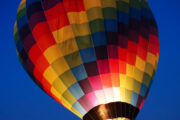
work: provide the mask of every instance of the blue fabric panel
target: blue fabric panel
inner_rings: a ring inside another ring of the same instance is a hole
[[[71,87],[68,88],[69,90],[73,95],[76,99],[77,100],[79,100],[83,95],[84,97],[84,94],[78,83],[73,84]]]
[[[79,65],[81,66],[78,66],[74,68],[71,69],[72,73],[73,73],[77,81],[83,80],[83,79],[87,78],[87,75],[85,69],[83,65]]]
[[[17,44],[16,45],[17,51],[20,53],[23,48],[23,45],[21,40],[18,40]]]
[[[154,18],[152,12],[145,8],[142,8],[141,11],[142,13],[141,14],[147,18],[149,19],[153,19]]]
[[[41,2],[41,0],[26,0],[26,8],[29,8],[29,5],[36,2]]]
[[[28,24],[28,21],[27,16],[25,16],[21,17],[17,22],[17,24],[19,31],[24,25]]]
[[[84,49],[80,50],[80,54],[83,61],[83,63],[92,62],[92,61],[96,61],[96,58],[94,48],[86,48],[88,49]]]
[[[148,88],[150,89],[153,82],[153,80],[151,78]]]
[[[132,92],[131,104],[136,107],[137,102],[138,98],[138,94],[137,94],[134,92]]]
[[[129,14],[122,12],[118,12],[118,21],[121,23],[125,24],[129,24]]]
[[[102,46],[107,44],[106,40],[106,36],[105,32],[99,32],[92,34],[93,43],[95,47],[98,46]]]
[[[145,96],[147,90],[147,87],[143,84],[141,84],[140,94],[142,97],[146,97]]]
[[[84,109],[79,103],[80,102],[75,102],[73,105],[73,107],[79,111],[82,116],[83,116],[87,113]]]
[[[105,27],[107,32],[118,32],[118,22],[116,20],[110,19],[106,19],[105,22]]]
[[[130,17],[132,18],[140,21],[141,19],[141,11],[135,8],[130,8]]]

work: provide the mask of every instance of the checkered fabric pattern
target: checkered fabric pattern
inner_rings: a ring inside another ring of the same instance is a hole
[[[18,9],[14,30],[14,36],[18,57],[24,68],[38,86],[57,101],[65,107],[81,118],[91,109],[98,105],[118,101],[124,102],[130,104],[139,109],[141,108],[152,84],[157,66],[159,55],[159,46],[157,25],[151,10],[149,7],[147,0],[22,0]]]

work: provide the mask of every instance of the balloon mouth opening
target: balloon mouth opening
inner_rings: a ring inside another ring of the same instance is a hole
[[[111,102],[113,103],[102,104],[97,106],[92,109],[86,114],[84,115],[83,120],[135,120],[136,117],[139,112],[139,109],[127,103],[121,102]]]

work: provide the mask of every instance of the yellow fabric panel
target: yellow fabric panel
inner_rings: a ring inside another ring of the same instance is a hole
[[[125,99],[126,96],[125,95],[125,88],[120,88],[120,98],[122,102],[125,102],[126,97]]]
[[[53,70],[51,66],[49,66],[45,71],[43,75],[47,80],[50,84],[52,84],[58,76],[57,76],[55,71]]]
[[[151,76],[152,76],[153,70],[154,69],[152,65],[153,64],[147,63],[146,62],[146,67],[144,72],[145,72]]]
[[[26,0],[22,0],[18,8],[17,13],[20,13],[18,12],[24,8],[26,8]]]
[[[63,93],[63,97],[72,105],[76,102],[76,100],[69,90],[67,90]]]
[[[52,86],[55,88],[58,93],[62,96],[62,95],[67,89],[67,88],[64,84],[60,78],[57,78],[54,82]]]
[[[71,109],[74,114],[75,114],[82,119],[83,116],[73,107]]]
[[[140,89],[141,87],[141,83],[135,80],[133,82],[133,91],[138,94],[139,94]]]
[[[129,64],[126,64],[126,72],[127,76],[132,77],[133,79],[134,75],[134,66]]]
[[[108,7],[112,7],[116,8],[116,1],[118,0],[103,0],[102,3],[103,8]]]
[[[133,82],[134,80],[132,78],[128,77],[126,77],[126,87],[125,88],[132,91],[133,89]]]
[[[126,75],[122,74],[120,74],[119,78],[120,76],[120,87],[125,88],[126,86]]]
[[[71,109],[72,105],[62,96],[60,100],[61,100],[61,101],[65,106],[65,107],[71,111]]]
[[[144,71],[145,67],[145,63],[147,63],[139,57],[137,55],[136,58],[136,66],[139,70]]]
[[[130,105],[131,103],[132,91],[125,89],[125,102],[129,103]]]
[[[103,18],[102,11],[103,10],[99,7],[95,7],[93,8],[92,8],[88,10],[87,11],[88,17],[90,22],[91,21],[96,19],[100,19]]]
[[[53,32],[53,35],[57,43],[60,43],[66,40],[74,38],[74,35],[72,29],[70,25],[66,26],[58,30]]]
[[[147,62],[153,65],[154,66],[155,66],[156,56],[153,54],[149,52],[148,51],[147,58]]]
[[[63,56],[62,55],[59,48],[58,47],[56,43],[55,45],[51,46],[47,49],[46,50],[43,54],[44,54],[47,60],[50,64],[52,63],[59,58]]]
[[[156,55],[155,65],[154,69],[156,70],[158,65],[159,56],[158,52]]]
[[[70,69],[66,63],[67,62],[63,59],[65,58],[60,58],[58,59],[54,62],[51,64],[52,68],[54,69],[58,76],[65,72],[66,71]]]
[[[55,96],[60,100],[61,96],[62,95],[58,93],[54,87],[51,87],[51,93]]]
[[[160,60],[159,59],[159,53],[157,53],[156,56],[156,61]]]
[[[143,72],[140,70],[136,68],[135,67],[134,74],[134,78],[141,83],[142,83],[143,77],[144,72]]]
[[[60,49],[63,56],[70,54],[78,50],[78,47],[76,43],[75,39],[71,39],[67,40],[59,44],[58,45],[59,49]]]
[[[69,12],[68,15],[69,20],[71,24],[80,24],[88,22],[87,16],[85,11],[80,11],[82,12]]]
[[[58,93],[55,88],[52,87],[51,89],[51,93],[59,99],[64,106],[65,107],[69,110],[71,110],[72,105],[69,104],[63,97],[64,96],[60,96],[62,95]]]
[[[17,32],[17,20],[14,25],[14,37]]]
[[[71,70],[67,71],[59,77],[63,80],[62,81],[66,86],[67,87],[69,88],[71,86],[75,83],[76,83],[76,79],[71,71],[69,71]],[[65,79],[66,80],[63,79],[64,77]]]
[[[84,0],[84,2],[86,10],[94,7],[101,7],[101,0]]]
[[[82,36],[89,35],[90,34],[89,25],[88,23],[84,23],[82,24],[75,24],[71,25],[75,36]]]

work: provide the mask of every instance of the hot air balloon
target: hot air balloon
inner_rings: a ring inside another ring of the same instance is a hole
[[[14,30],[14,36],[18,58],[24,68],[36,84],[49,95],[62,105],[82,119],[87,120],[104,120],[108,119],[121,120],[134,120],[141,108],[146,98],[153,81],[158,62],[159,54],[159,46],[157,25],[152,12],[148,4],[147,0],[22,0],[18,9]]]

